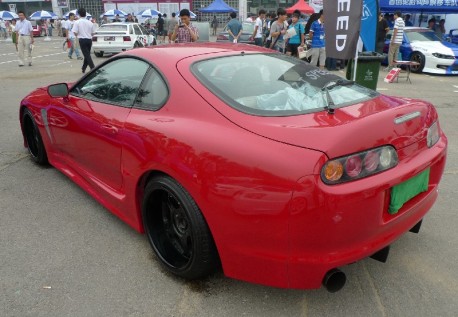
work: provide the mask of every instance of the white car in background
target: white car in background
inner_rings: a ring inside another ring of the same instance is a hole
[[[138,47],[144,47],[157,44],[155,37],[140,24],[138,23],[117,22],[113,23],[109,23],[101,25],[94,34],[92,39],[93,41],[92,48],[96,57],[101,57],[105,54],[114,54],[129,50]]]

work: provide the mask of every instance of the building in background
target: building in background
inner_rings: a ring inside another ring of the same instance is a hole
[[[52,11],[52,1],[36,0],[0,0],[0,11],[6,10],[7,11],[14,11],[16,12],[20,11],[24,11],[27,17],[33,13],[33,12],[41,10]]]

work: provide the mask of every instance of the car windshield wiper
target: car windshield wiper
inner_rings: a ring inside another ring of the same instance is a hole
[[[325,110],[329,112],[327,113],[333,114],[334,112],[335,103],[334,103],[329,91],[338,86],[349,86],[354,84],[354,82],[349,80],[346,80],[340,79],[336,81],[332,81],[326,84],[321,90],[325,92],[326,98],[326,103]]]

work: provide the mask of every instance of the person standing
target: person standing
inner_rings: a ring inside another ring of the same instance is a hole
[[[81,7],[78,11],[81,18],[77,21],[75,23],[72,29],[72,31],[79,40],[80,47],[84,57],[84,60],[82,68],[82,73],[85,73],[88,65],[92,71],[95,66],[91,57],[92,37],[95,32],[95,28],[94,24],[90,21],[86,19],[86,9]]]
[[[55,22],[55,27],[57,30],[57,36],[61,37],[62,35],[62,28],[61,19],[57,19]]]
[[[69,18],[65,25],[66,29],[67,38],[67,42],[70,42],[71,44],[69,48],[68,54],[68,58],[71,59],[74,51],[78,60],[82,60],[83,59],[80,55],[79,49],[77,43],[76,44],[77,39],[72,31],[75,21],[75,15],[73,12],[69,14]]]
[[[11,35],[13,44],[15,45],[16,51],[18,51],[18,40],[16,30],[16,19],[12,19],[11,22],[10,26],[11,30]]]
[[[393,32],[390,43],[388,57],[388,65],[385,69],[387,71],[396,66],[395,62],[398,58],[399,49],[401,44],[402,44],[404,32],[404,28],[405,26],[404,21],[401,16],[401,12],[397,11],[394,15],[395,21],[393,29]]]
[[[385,44],[386,35],[389,30],[388,22],[384,19],[384,15],[380,12],[377,27],[377,33],[376,48],[376,52],[383,54],[383,52]]]
[[[293,13],[291,20],[291,24],[288,28],[288,29],[292,29],[294,28],[296,34],[293,36],[289,38],[288,43],[286,47],[286,53],[287,55],[291,55],[297,57],[298,55],[298,48],[299,46],[303,46],[305,42],[304,30],[304,26],[299,22],[300,17],[300,13],[295,12],[297,13]]]
[[[226,27],[228,31],[229,37],[230,42],[237,43],[239,38],[242,34],[243,28],[241,22],[235,17],[237,16],[235,12],[231,12],[230,15],[231,19],[228,23]]]
[[[158,32],[157,35],[157,36],[159,40],[161,36],[164,36],[164,26],[165,22],[163,18],[162,19],[162,14],[158,14],[158,19],[156,23],[156,27]]]
[[[310,29],[309,34],[309,38],[312,39],[311,44],[311,63],[313,67],[319,65],[320,69],[324,69],[326,59],[325,42],[324,13],[321,13],[318,19],[312,23]]]
[[[125,22],[132,23],[134,23],[135,22],[133,18],[132,14],[128,13],[127,17],[125,18]]]
[[[273,22],[271,26],[270,33],[271,41],[270,48],[278,51],[284,53],[285,46],[285,42],[283,37],[286,32],[288,26],[286,21],[287,19],[287,14],[284,8],[279,8],[277,11],[277,20]]]
[[[266,11],[264,9],[260,9],[258,14],[258,18],[256,19],[255,24],[254,30],[251,38],[254,38],[255,45],[259,46],[263,46],[263,28]]]
[[[168,35],[169,19],[170,18],[168,18],[166,13],[164,13],[163,16],[164,23],[163,30],[163,37],[162,42],[166,43],[165,42],[166,36]]]
[[[104,15],[101,22],[101,26],[102,25],[109,23],[108,18],[105,16]]]
[[[211,23],[212,28],[213,32],[213,35],[216,35],[217,31],[218,23],[216,15],[214,15],[212,20]]]
[[[190,11],[187,9],[182,9],[180,12],[180,18],[181,22],[175,26],[174,31],[172,35],[172,41],[173,43],[176,39],[178,43],[186,43],[195,42],[199,39],[198,29],[191,24],[190,19]]]
[[[174,12],[173,11],[171,18],[169,19],[168,26],[168,42],[171,43],[172,35],[176,26],[177,24],[178,26],[178,21],[176,17],[176,13]]]
[[[18,11],[19,20],[16,24],[16,35],[18,39],[18,47],[19,67],[24,66],[24,51],[27,50],[28,65],[32,67],[32,46],[34,42],[33,33],[33,29],[30,21],[25,19],[25,15],[23,11]]]
[[[404,20],[406,28],[408,26],[413,26],[413,24],[410,19],[411,17],[411,15],[410,14],[406,14]]]

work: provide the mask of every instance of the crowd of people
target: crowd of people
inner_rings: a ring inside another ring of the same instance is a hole
[[[251,16],[246,20],[254,23],[254,29],[251,38],[255,45],[267,47],[292,56],[299,57],[299,48],[304,47],[308,52],[309,62],[313,65],[330,70],[336,70],[345,67],[345,61],[326,57],[325,42],[325,17],[323,10],[308,17],[308,20],[298,9],[291,14],[287,14],[284,8],[279,8],[276,13],[266,13],[264,9],[259,10],[257,16]],[[79,18],[73,13],[68,14],[68,19],[42,20],[41,27],[46,36],[53,36],[53,28],[59,36],[65,37],[64,47],[68,46],[68,58],[72,59],[74,53],[77,60],[85,60],[82,68],[83,74],[87,67],[94,68],[93,63],[90,57],[90,46],[85,39],[89,39],[98,27],[96,19],[86,20],[86,11],[82,7],[79,11]],[[144,23],[146,28],[152,30],[158,41],[165,43],[168,37],[168,43],[176,42],[181,43],[198,41],[199,35],[198,29],[192,25],[189,9],[182,9],[178,18],[174,12],[169,19],[166,14],[159,14],[157,20],[147,19]],[[400,11],[393,14],[379,14],[376,39],[376,52],[383,54],[387,31],[393,30],[388,53],[388,70],[394,66],[403,37],[404,27],[413,25],[408,14],[403,17]],[[23,12],[19,12],[20,20],[4,21],[0,20],[0,36],[6,37],[10,34],[16,47],[20,59],[19,66],[24,66],[24,51],[26,51],[29,65],[31,66],[31,49],[33,42],[32,28],[30,22],[26,20]],[[231,12],[226,28],[231,42],[237,43],[242,33],[242,24],[237,17],[237,13]],[[433,18],[428,21],[428,28],[434,30],[438,37],[442,38],[446,32],[444,18],[438,22]],[[117,15],[110,20],[105,16],[100,25],[113,22],[139,22],[134,14],[128,14],[123,20]],[[218,22],[215,15],[210,23],[213,30],[213,36],[217,33]],[[85,29],[82,33],[78,31],[78,25],[85,25]],[[84,12],[84,17],[80,12]],[[83,20],[87,22],[77,22]]]
[[[308,19],[298,10],[294,11],[292,14],[288,14],[284,8],[279,8],[276,13],[266,13],[264,9],[259,10],[257,17],[253,20],[253,17],[249,17],[247,21],[254,22],[254,30],[251,37],[255,45],[262,46],[273,49],[290,56],[299,57],[299,48],[302,47],[309,51],[308,57],[311,64],[319,67],[322,69],[326,67],[329,70],[337,70],[345,67],[345,61],[326,57],[325,42],[325,16],[322,9],[319,13],[312,14]],[[237,42],[241,33],[241,24],[232,21],[235,19],[235,13],[230,17],[232,18],[227,27],[229,31],[230,39]]]

